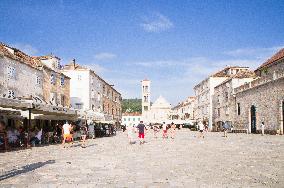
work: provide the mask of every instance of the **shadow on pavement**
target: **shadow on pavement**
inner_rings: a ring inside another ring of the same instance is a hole
[[[55,160],[50,160],[43,162],[39,162],[26,165],[18,169],[14,169],[6,172],[0,172],[1,173],[0,176],[0,181],[16,176],[21,174],[29,172],[42,167],[48,164],[54,164],[55,162]]]

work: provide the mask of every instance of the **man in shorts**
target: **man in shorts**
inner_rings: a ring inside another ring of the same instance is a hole
[[[71,125],[66,121],[67,122],[63,125],[62,129],[63,133],[63,139],[62,144],[64,147],[65,149],[65,144],[66,140],[70,138],[71,136],[70,132],[71,130]]]
[[[137,125],[137,128],[139,133],[140,145],[145,143],[144,139],[145,135],[145,132],[146,128],[144,124],[143,125],[143,121],[139,121],[141,122]]]

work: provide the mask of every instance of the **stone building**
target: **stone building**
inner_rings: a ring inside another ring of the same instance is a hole
[[[74,59],[70,64],[66,65],[63,70],[63,73],[71,78],[71,103],[74,108],[79,110],[81,117],[85,116],[88,119],[96,121],[115,121],[119,122],[121,119],[121,94],[118,92],[110,85],[100,77],[92,70],[86,67],[84,67],[75,63]]]
[[[151,96],[151,89],[150,91],[151,85],[151,81],[147,79],[145,79],[141,81],[141,85],[142,101],[141,106],[142,104],[142,119],[146,124],[153,123],[162,123],[166,121],[171,119],[171,115],[172,111],[171,108],[171,104],[168,103],[165,98],[161,96],[151,105],[151,100],[150,102]]]
[[[161,123],[166,122],[166,121],[171,119],[172,110],[171,109],[171,104],[167,102],[165,98],[161,96],[159,96],[159,97],[152,105],[150,109],[146,112],[144,112],[143,116],[143,120],[147,123]]]
[[[194,120],[194,111],[195,97],[190,96],[184,101],[180,103],[176,106],[172,108],[172,119],[175,120]]]
[[[222,130],[222,125],[223,127],[224,122],[226,122],[230,125],[232,125],[234,118],[236,108],[234,107],[236,106],[235,101],[235,96],[234,89],[246,83],[248,83],[252,81],[252,80],[256,78],[256,76],[253,71],[248,70],[244,69],[226,79],[226,80],[219,85],[214,88],[213,103],[213,129],[214,131],[218,131]]]
[[[121,94],[113,88],[113,86],[109,84],[105,81],[102,78],[101,83],[102,81],[103,93],[103,111],[105,115],[105,119],[106,121],[110,121],[114,120],[115,122],[119,122],[121,121],[122,113],[121,105],[122,99]]]
[[[37,60],[36,60],[19,50],[2,43],[0,43],[0,96],[10,98],[20,97],[31,98],[31,96],[37,96],[43,98],[43,74],[41,70],[38,66],[41,63]]]
[[[247,67],[231,66],[230,67],[226,67],[222,70],[210,76],[198,84],[194,87],[196,100],[195,107],[194,105],[195,119],[198,121],[206,121],[209,126],[209,128],[211,131],[212,127],[213,110],[212,108],[214,89],[215,87],[224,81],[231,76],[239,72],[239,71],[248,69]]]
[[[53,55],[46,55],[48,56],[44,56],[34,57],[34,59],[39,60],[41,63],[42,68],[43,72],[43,98],[46,102],[51,104],[52,105],[57,105],[65,107],[70,107],[70,78],[62,73],[61,71],[60,58],[57,57]]]
[[[235,89],[236,97],[236,106],[234,122],[234,128],[241,130],[246,130],[250,133],[256,133],[260,131],[260,126],[263,121],[265,125],[265,132],[268,133],[274,134],[278,133],[283,134],[284,122],[283,124],[284,108],[284,49],[282,49],[274,55],[264,63],[260,67],[255,70],[255,72],[259,78],[249,83],[243,85]]]
[[[0,45],[0,120],[5,122],[8,127],[16,128],[23,127],[28,135],[30,129],[36,126],[41,126],[44,132],[49,131],[50,127],[56,124],[58,120],[75,120],[77,117],[75,111],[71,109],[50,103],[44,99],[49,91],[48,89],[44,89],[45,87],[46,74],[45,67],[39,58],[32,57],[17,49],[2,43]],[[67,96],[67,103],[69,96],[68,86],[63,93]]]
[[[142,99],[142,115],[145,112],[149,111],[151,106],[150,102],[151,100],[150,95],[151,97],[151,91],[150,87],[151,83],[150,80],[146,79],[145,79],[141,81],[142,85],[141,83]]]

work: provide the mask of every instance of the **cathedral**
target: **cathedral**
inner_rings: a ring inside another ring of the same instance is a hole
[[[147,124],[152,123],[160,123],[167,122],[170,120],[171,112],[172,114],[171,105],[166,100],[166,99],[161,96],[151,105],[150,96],[151,92],[150,87],[151,81],[146,79],[142,81],[141,80],[142,86],[142,120]]]

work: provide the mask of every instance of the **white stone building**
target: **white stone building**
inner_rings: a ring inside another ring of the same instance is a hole
[[[150,86],[151,83],[150,80],[145,79],[141,81],[142,85],[141,83],[142,95],[142,115],[145,112],[149,111],[151,107],[151,103],[150,105],[151,100],[150,95],[151,91]]]
[[[214,88],[218,85],[224,81],[229,77],[237,73],[242,70],[249,69],[246,67],[242,67],[234,66],[232,67],[227,67],[220,71],[210,76],[198,84],[194,87],[196,100],[196,105],[194,106],[195,118],[198,121],[203,121],[207,122],[210,131],[212,128],[213,108],[213,102]]]
[[[150,100],[151,93],[150,90],[150,83],[152,83],[148,80],[146,79],[142,81],[141,80],[142,85],[141,90],[142,88],[142,119],[145,123],[149,124],[150,123],[162,123],[166,121],[171,119],[171,112],[172,114],[171,106],[166,100],[166,99],[161,96],[151,105]]]
[[[221,131],[223,126],[224,122],[226,122],[230,125],[232,125],[234,120],[235,110],[236,110],[235,105],[236,107],[235,101],[236,103],[234,89],[246,83],[250,82],[256,78],[256,76],[253,71],[248,70],[244,70],[240,71],[236,74],[231,76],[223,82],[214,88],[213,103],[213,130],[216,131]]]
[[[122,125],[125,125],[126,127],[133,126],[137,126],[140,122],[142,119],[141,113],[137,113],[133,112],[134,113],[123,113],[122,116]]]
[[[102,108],[103,103],[102,98],[103,89],[102,84],[98,75],[92,70],[88,68],[83,67],[75,63],[74,59],[70,64],[66,65],[62,71],[66,75],[71,78],[70,85],[70,98],[72,107],[79,110],[81,117],[86,118],[92,120],[104,120],[103,107]]]
[[[0,96],[6,98],[24,97],[37,96],[41,98],[43,97],[43,73],[39,67],[38,69],[39,62],[26,54],[17,49],[4,44],[0,43]]]
[[[186,100],[181,102],[176,106],[172,108],[172,119],[175,120],[194,120],[194,111],[195,97],[189,96]]]

